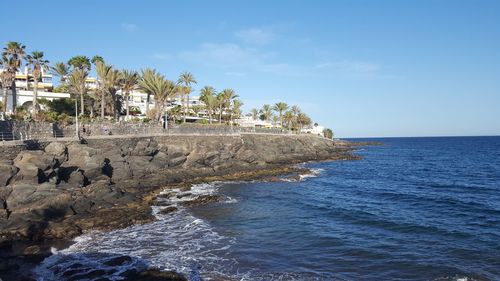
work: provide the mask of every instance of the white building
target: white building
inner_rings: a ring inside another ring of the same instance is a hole
[[[29,108],[32,104],[33,97],[34,77],[29,73],[29,69],[27,67],[17,73],[15,78],[16,82],[16,86],[17,106],[21,106]],[[53,76],[45,71],[42,71],[42,76],[38,84],[38,97],[50,100],[64,98],[70,98],[70,93],[57,93],[53,92],[54,87],[52,81]],[[137,90],[131,92],[128,98],[130,111],[135,115],[145,115],[146,113],[148,95],[144,92]],[[194,111],[193,108],[204,106],[204,102],[200,101],[199,96],[190,96],[189,101],[190,113],[195,114],[197,119],[208,117],[208,112],[204,109]],[[176,106],[185,106],[189,103],[186,98],[177,97],[168,103],[166,109],[170,109]],[[98,79],[94,77],[86,77],[86,87],[91,91],[98,88]],[[13,113],[12,102],[12,92],[8,90],[7,101],[7,113]],[[154,108],[155,104],[154,96],[152,94],[149,100],[149,107],[150,109]],[[122,95],[121,89],[116,94]],[[0,72],[4,71],[0,68]],[[122,106],[126,106],[124,102]]]
[[[17,106],[31,107],[33,99],[34,78],[26,66],[24,69],[16,73],[15,77],[16,87],[16,96]],[[71,94],[67,93],[56,93],[52,92],[53,90],[52,75],[48,74],[45,70],[42,70],[42,74],[37,86],[38,92],[38,98],[43,98],[49,100],[64,98],[69,98]],[[7,104],[6,113],[13,113],[12,102],[12,92],[8,90],[7,99]],[[0,73],[4,71],[4,69],[0,69]],[[3,103],[3,97],[1,97],[2,101]]]
[[[265,128],[269,128],[278,127],[269,122],[258,119],[254,120],[252,116],[242,116],[242,117],[235,120],[235,121],[239,126],[244,127],[250,127]]]
[[[316,124],[313,125],[305,128],[304,127],[301,131],[302,133],[306,133],[323,136],[323,131],[325,128],[326,127]]]

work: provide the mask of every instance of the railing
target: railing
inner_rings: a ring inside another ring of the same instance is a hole
[[[179,125],[169,125],[167,129],[158,123],[87,123],[79,126],[78,137],[75,125],[61,127],[56,124],[44,123],[32,123],[34,124],[11,125],[10,131],[6,130],[0,130],[0,141],[4,142],[9,141],[44,140],[50,140],[64,138],[72,139],[85,138],[101,138],[125,136],[127,137],[142,136],[183,135],[221,135],[236,136],[244,134],[261,134],[282,135],[297,134],[286,129],[276,128],[260,128],[231,126],[215,126],[205,125],[201,126]]]

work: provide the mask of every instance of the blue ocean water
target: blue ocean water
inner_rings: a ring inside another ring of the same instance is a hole
[[[223,235],[236,238],[229,251],[238,260],[238,269],[242,272],[251,271],[279,276],[295,275],[314,280],[455,280],[466,277],[470,280],[500,280],[500,137],[451,137],[447,138],[388,138],[375,140],[384,142],[383,146],[364,147],[357,153],[363,156],[363,160],[334,162],[311,163],[306,166],[323,170],[318,177],[295,183],[249,183],[224,185],[219,191],[237,200],[239,204],[224,204],[196,209],[194,214],[204,219]]]
[[[158,221],[109,232],[90,233],[78,238],[76,244],[47,259],[38,270],[42,280],[59,280],[65,269],[71,269],[73,263],[88,264],[90,269],[102,266],[101,253],[106,253],[103,259],[116,254],[126,254],[135,258],[134,262],[110,274],[109,280],[120,280],[113,277],[131,267],[144,264],[185,273],[192,280],[389,280],[500,280],[500,137],[452,137],[448,138],[396,138],[374,139],[385,144],[381,146],[361,147],[357,152],[363,160],[308,163],[303,165],[316,171],[315,175],[298,182],[259,182],[217,183],[194,186],[190,193],[197,194],[216,193],[226,198],[224,202],[190,209],[180,206],[177,212],[166,215],[158,213],[159,207],[153,207]]]

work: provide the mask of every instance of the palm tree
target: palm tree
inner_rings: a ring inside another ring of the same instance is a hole
[[[271,120],[272,114],[272,107],[268,104],[264,104],[260,112],[262,115],[265,121],[269,122]]]
[[[273,110],[277,112],[278,112],[279,116],[280,125],[283,126],[283,114],[289,107],[286,103],[282,102],[278,102],[273,106]]]
[[[92,64],[96,65],[98,61],[99,62],[103,63],[105,62],[103,58],[104,57],[102,57],[98,55],[94,55],[96,56],[92,57],[91,62]]]
[[[6,64],[7,68],[7,73],[9,82],[11,82],[10,88],[12,93],[12,104],[13,112],[16,113],[17,101],[17,95],[16,90],[15,77],[16,73],[21,65],[22,60],[25,58],[25,46],[18,42],[9,41],[7,45],[3,50],[2,55],[5,59]]]
[[[108,81],[107,81],[111,71],[112,71],[112,66],[106,64],[99,61],[97,61],[96,64],[96,72],[98,77],[97,80],[97,91],[100,95],[101,105],[100,107],[101,111],[101,119],[104,120],[105,116],[106,99],[106,95],[108,87]]]
[[[157,121],[160,120],[164,112],[166,104],[168,100],[173,98],[177,94],[179,90],[175,84],[175,83],[167,79],[162,75],[151,69],[147,69],[143,71],[143,76],[139,83],[140,87],[149,94],[154,95],[155,101],[157,108],[156,114],[153,118]]]
[[[227,111],[230,111],[231,105],[233,100],[237,98],[238,96],[233,89],[227,88],[222,91],[222,107],[226,110],[226,114],[227,116]],[[232,123],[232,112],[230,112],[230,120]]]
[[[13,77],[9,74],[7,67],[8,67],[8,59],[4,56],[3,55],[0,59],[0,66],[2,66],[2,70],[0,73],[0,81],[1,87],[3,91],[3,106],[2,110],[4,114],[5,113],[7,109],[8,95],[8,90],[11,85],[12,85],[12,81]]]
[[[259,111],[255,108],[254,107],[251,111],[251,115],[253,120],[257,120],[258,119]]]
[[[215,96],[215,90],[213,87],[209,86],[204,86],[200,91],[200,100],[205,103],[206,108],[208,112],[209,118],[209,123],[212,124],[212,114],[214,109],[217,105],[217,99]]]
[[[292,111],[287,111],[283,114],[282,119],[285,125],[288,129],[292,129],[292,125],[295,117]]]
[[[118,101],[117,96],[116,94],[119,88],[119,83],[120,75],[119,71],[115,69],[111,66],[111,70],[109,71],[107,76],[105,79],[106,90],[109,95],[111,111],[115,120],[118,120],[118,113],[119,115],[118,106]]]
[[[68,85],[70,92],[71,93],[75,95],[75,103],[78,96],[79,94],[81,101],[82,104],[83,102],[83,96],[85,95],[86,91],[85,81],[87,77],[88,73],[83,69],[78,69],[78,68],[73,70],[69,77]],[[83,107],[82,105],[82,110],[80,114],[82,115],[83,113]]]
[[[179,84],[185,86],[185,93],[187,97],[187,102],[184,115],[184,119],[183,121],[185,124],[186,120],[186,115],[188,114],[189,110],[189,95],[192,90],[191,87],[192,84],[196,84],[197,82],[194,77],[190,72],[182,72],[177,82]]]
[[[216,101],[219,117],[219,123],[222,123],[222,114],[225,102],[225,98],[223,92],[219,92],[216,96]]]
[[[48,68],[49,61],[43,58],[44,52],[34,51],[26,57],[27,64],[31,69],[34,80],[33,98],[32,105],[32,114],[36,114],[38,110],[38,83],[41,78],[42,72]]]
[[[69,74],[70,70],[69,66],[63,62],[57,62],[54,66],[49,69],[51,69],[51,73],[55,76],[58,76],[62,85],[65,85],[66,78]]]
[[[157,71],[154,69],[147,68],[141,71],[141,78],[139,81],[139,88],[147,93],[146,108],[146,115],[150,114],[149,113],[150,96],[154,94],[155,90],[153,86],[155,77],[156,76],[158,75]]]
[[[72,70],[73,72],[77,70],[82,71],[80,72],[85,72],[85,79],[84,79],[79,82],[83,84],[78,87],[82,89],[86,87],[86,79],[91,68],[91,63],[89,58],[88,57],[79,55],[80,56],[75,56],[69,59],[67,63],[69,65],[73,68]],[[86,92],[86,90],[80,93],[80,100],[81,98],[80,107],[80,114],[83,115],[84,113],[85,105],[84,100],[84,96]],[[79,75],[83,75],[83,73],[79,73]]]
[[[300,133],[303,127],[311,124],[312,122],[312,120],[304,113],[300,112],[296,117],[297,122],[299,129],[298,127],[298,132]]]
[[[137,86],[139,82],[139,75],[136,71],[122,70],[120,73],[120,87],[125,101],[126,115],[126,120],[129,120],[129,98],[130,92],[132,92]]]
[[[236,118],[240,118],[241,114],[241,107],[243,106],[243,102],[242,101],[238,99],[234,99],[233,101],[232,110],[233,116]]]
[[[68,60],[67,64],[71,66],[76,69],[76,68],[88,71],[90,71],[91,67],[91,62],[89,58],[85,56],[75,56]]]

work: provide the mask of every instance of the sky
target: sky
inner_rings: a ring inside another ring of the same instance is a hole
[[[176,80],[182,71],[192,72],[199,83],[194,87],[195,94],[206,84],[218,89],[233,88],[244,102],[244,111],[281,101],[300,106],[316,123],[333,129],[336,137],[441,136],[484,135],[500,135],[500,1],[492,0],[414,0],[344,0],[304,1],[300,0],[246,1],[240,0],[184,1],[110,1],[44,1],[25,0],[3,2],[1,19],[0,45],[10,41],[18,41],[26,45],[28,51],[43,51],[50,62],[65,61],[75,55],[99,55],[116,67],[138,70],[147,67],[156,68],[169,79]]]

